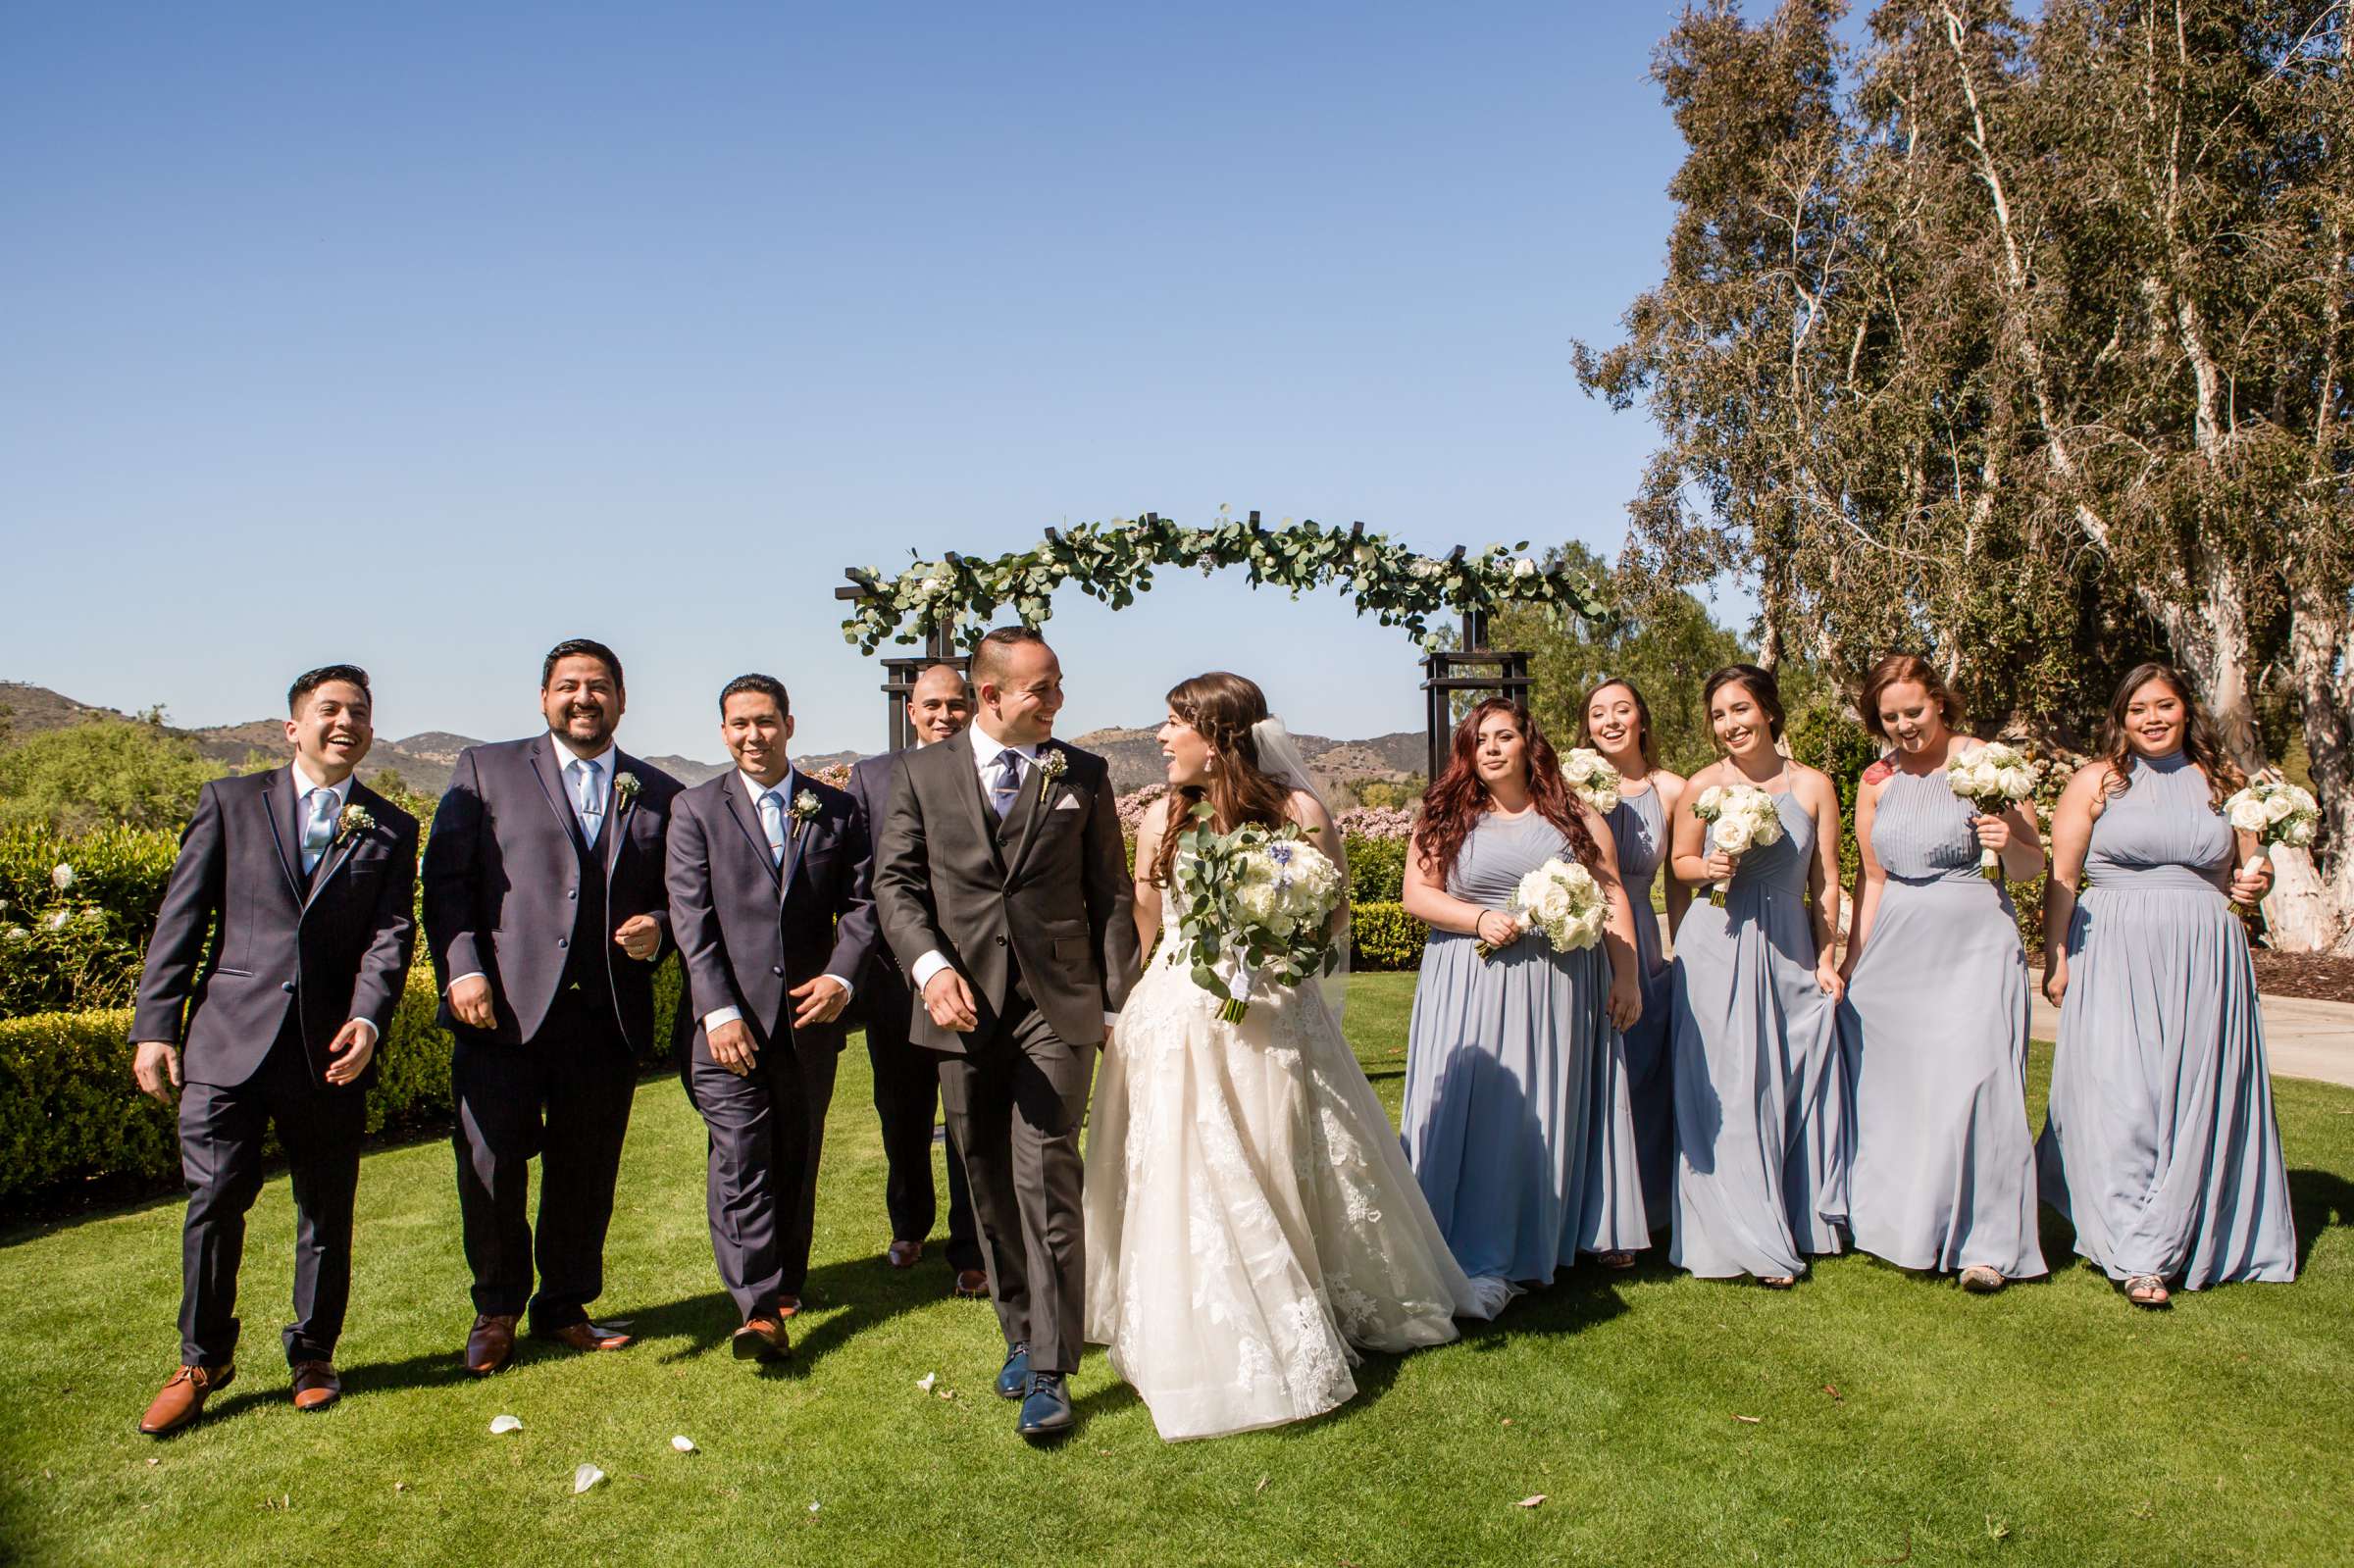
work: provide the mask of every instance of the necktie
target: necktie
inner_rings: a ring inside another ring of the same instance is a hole
[[[333,790],[320,786],[310,791],[308,797],[310,812],[302,842],[303,868],[306,877],[312,873],[333,840],[335,827],[335,795]]]
[[[1021,754],[1009,747],[1000,752],[998,761],[998,773],[991,790],[993,807],[1001,823],[1011,815],[1022,780]]]
[[[577,780],[578,787],[576,796],[584,836],[592,847],[597,840],[604,809],[597,782],[601,775],[601,764],[592,760],[576,760],[569,770]]]
[[[782,799],[778,791],[771,789],[761,793],[758,804],[763,830],[768,842],[773,864],[781,864],[785,847],[785,834]]]

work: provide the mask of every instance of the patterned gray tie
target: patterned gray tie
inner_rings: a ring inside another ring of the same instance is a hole
[[[991,788],[992,807],[1001,824],[1009,818],[1019,793],[1022,777],[1021,754],[1009,746],[1000,753],[998,762],[998,774]]]

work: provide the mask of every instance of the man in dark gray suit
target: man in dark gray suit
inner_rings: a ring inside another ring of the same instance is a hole
[[[477,1315],[464,1354],[469,1371],[487,1376],[509,1364],[518,1321],[528,1308],[533,1334],[583,1351],[625,1347],[629,1335],[588,1321],[586,1305],[602,1291],[603,1247],[640,1057],[654,1044],[651,976],[669,938],[664,868],[665,836],[677,781],[615,747],[613,733],[626,705],[621,661],[601,643],[580,638],[558,644],[544,659],[540,699],[547,732],[528,739],[472,747],[461,753],[427,844],[422,870],[428,945],[443,991],[442,1016],[457,1039],[451,1065],[461,1219]],[[528,1214],[530,1159],[542,1158],[537,1238]]]
[[[730,682],[720,694],[721,736],[737,767],[681,794],[674,804],[666,863],[671,926],[688,977],[680,1069],[690,1097],[708,1125],[707,1208],[717,1269],[743,1318],[733,1342],[738,1358],[774,1360],[791,1351],[785,1321],[797,1312],[808,1264],[814,1214],[815,1174],[845,1027],[839,1021],[875,942],[867,822],[850,795],[794,771],[786,750],[793,729],[786,687],[768,676],[746,675]]]
[[[885,1257],[894,1268],[913,1267],[938,1216],[931,1152],[940,1097],[938,1055],[909,1041],[914,996],[888,944],[879,941],[854,1009],[863,1019],[887,1167],[886,1203],[892,1238]],[[912,685],[906,705],[917,750],[961,736],[972,717],[970,689],[962,674],[951,664],[940,663],[923,670]],[[961,1154],[951,1133],[946,1150],[949,1231],[944,1255],[953,1275],[952,1296],[985,1297],[989,1288]],[[878,832],[887,811],[892,784],[907,750],[861,759],[851,771],[847,786],[874,831]]]
[[[149,1406],[139,1430],[158,1437],[184,1426],[233,1375],[235,1290],[247,1214],[262,1185],[264,1135],[274,1123],[288,1160],[297,1223],[293,1322],[283,1333],[297,1409],[322,1410],[341,1393],[332,1359],[348,1301],[354,1196],[376,1048],[391,1026],[412,957],[418,824],[352,777],[374,741],[367,674],[340,664],[303,674],[288,692],[290,765],[204,785],[167,888],[146,957],[131,1028],[138,1087],[168,1105],[178,1087],[180,1152],[190,1198],[184,1224],[181,1367]]]
[[[1134,979],[1138,956],[1129,879],[1108,770],[1102,759],[1050,740],[1062,694],[1059,662],[1034,630],[1016,627],[989,632],[974,653],[975,723],[962,739],[906,757],[895,782],[873,875],[883,933],[924,999],[914,1023],[914,1043],[942,1053],[942,1093],[973,1189],[993,1294],[1009,1350],[997,1385],[1001,1395],[1022,1400],[1019,1431],[1034,1442],[1062,1437],[1073,1425],[1065,1379],[1078,1366],[1083,1335],[1084,1257],[1079,1138],[1098,1047]]]

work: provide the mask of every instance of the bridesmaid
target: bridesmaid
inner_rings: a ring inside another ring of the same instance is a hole
[[[1994,849],[2009,878],[2029,879],[2042,868],[2041,836],[2025,806],[1981,816],[1952,792],[1943,770],[1979,743],[1957,733],[1960,705],[1930,666],[1919,657],[1897,653],[1877,663],[1858,705],[1865,727],[1894,749],[1862,775],[1855,815],[1863,868],[1844,973],[1849,984],[1839,1016],[1843,1064],[1852,1098],[1851,1232],[1855,1246],[1904,1268],[1959,1273],[1964,1289],[1983,1292],[2047,1272],[2038,1241],[2033,1138],[2024,1108],[2030,991],[2026,961],[2009,889],[1980,872],[1980,850]]]
[[[2116,690],[2096,759],[2074,775],[2054,816],[2052,879],[2045,900],[2046,995],[2063,1008],[2047,1123],[2039,1147],[2043,1198],[2073,1220],[2076,1251],[2109,1274],[2135,1306],[2166,1307],[2172,1281],[2188,1290],[2236,1280],[2293,1281],[2297,1265],[2293,1220],[2272,1100],[2255,977],[2243,927],[2224,895],[2254,904],[2270,886],[2270,869],[2244,870],[2256,842],[2224,820],[2218,803],[2243,783],[2180,677],[2165,664],[2141,665]]]
[[[1426,794],[1407,859],[1403,898],[1408,914],[1432,926],[1415,993],[1402,1122],[1402,1141],[1442,1231],[1465,1273],[1546,1284],[1583,1250],[1627,1254],[1648,1243],[1616,1029],[1635,1023],[1641,1006],[1632,926],[1612,841],[1599,817],[1567,792],[1553,749],[1518,703],[1491,697],[1456,728],[1449,767]],[[1604,941],[1564,955],[1530,935],[1503,907],[1522,876],[1556,857],[1581,863],[1609,900]],[[1477,956],[1479,939],[1496,949],[1491,960]]]
[[[1687,785],[1688,801],[1710,786],[1749,784],[1774,797],[1784,836],[1732,858],[1715,849],[1706,825],[1686,808],[1672,819],[1672,872],[1686,885],[1727,884],[1725,908],[1696,900],[1675,934],[1672,1073],[1678,1151],[1670,1260],[1704,1278],[1755,1277],[1761,1285],[1787,1290],[1805,1268],[1804,1255],[1840,1251],[1846,1205],[1844,1093],[1837,1061],[1835,1006],[1843,986],[1832,957],[1838,899],[1839,803],[1829,779],[1776,753],[1784,715],[1774,677],[1756,666],[1736,663],[1711,675],[1703,691],[1720,759],[1696,773]]]
[[[1638,1166],[1649,1230],[1663,1230],[1669,1222],[1674,1167],[1672,1082],[1669,1042],[1672,980],[1651,895],[1652,883],[1668,850],[1666,826],[1685,794],[1685,780],[1660,766],[1650,712],[1643,694],[1630,681],[1608,677],[1589,691],[1582,707],[1585,741],[1618,771],[1620,802],[1608,819],[1632,917],[1642,993],[1641,1016],[1622,1038]],[[1670,875],[1663,893],[1669,930],[1679,926],[1691,893]],[[1605,1263],[1632,1262],[1631,1254],[1606,1254]]]

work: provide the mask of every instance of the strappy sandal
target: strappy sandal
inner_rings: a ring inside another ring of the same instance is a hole
[[[1621,1249],[1613,1249],[1595,1254],[1600,1265],[1609,1271],[1629,1271],[1636,1266],[1637,1258],[1634,1251]]]
[[[2007,1283],[2006,1277],[1998,1270],[1988,1265],[1970,1265],[1960,1272],[1960,1286],[1967,1291],[1973,1293],[1991,1293],[2001,1290]]]
[[[1795,1276],[1756,1276],[1757,1284],[1766,1289],[1777,1290],[1788,1290],[1793,1289],[1797,1281]]]
[[[2171,1307],[2171,1294],[2163,1278],[2153,1274],[2142,1274],[2129,1277],[2121,1283],[2121,1288],[2129,1303],[2144,1309],[2155,1310]]]

